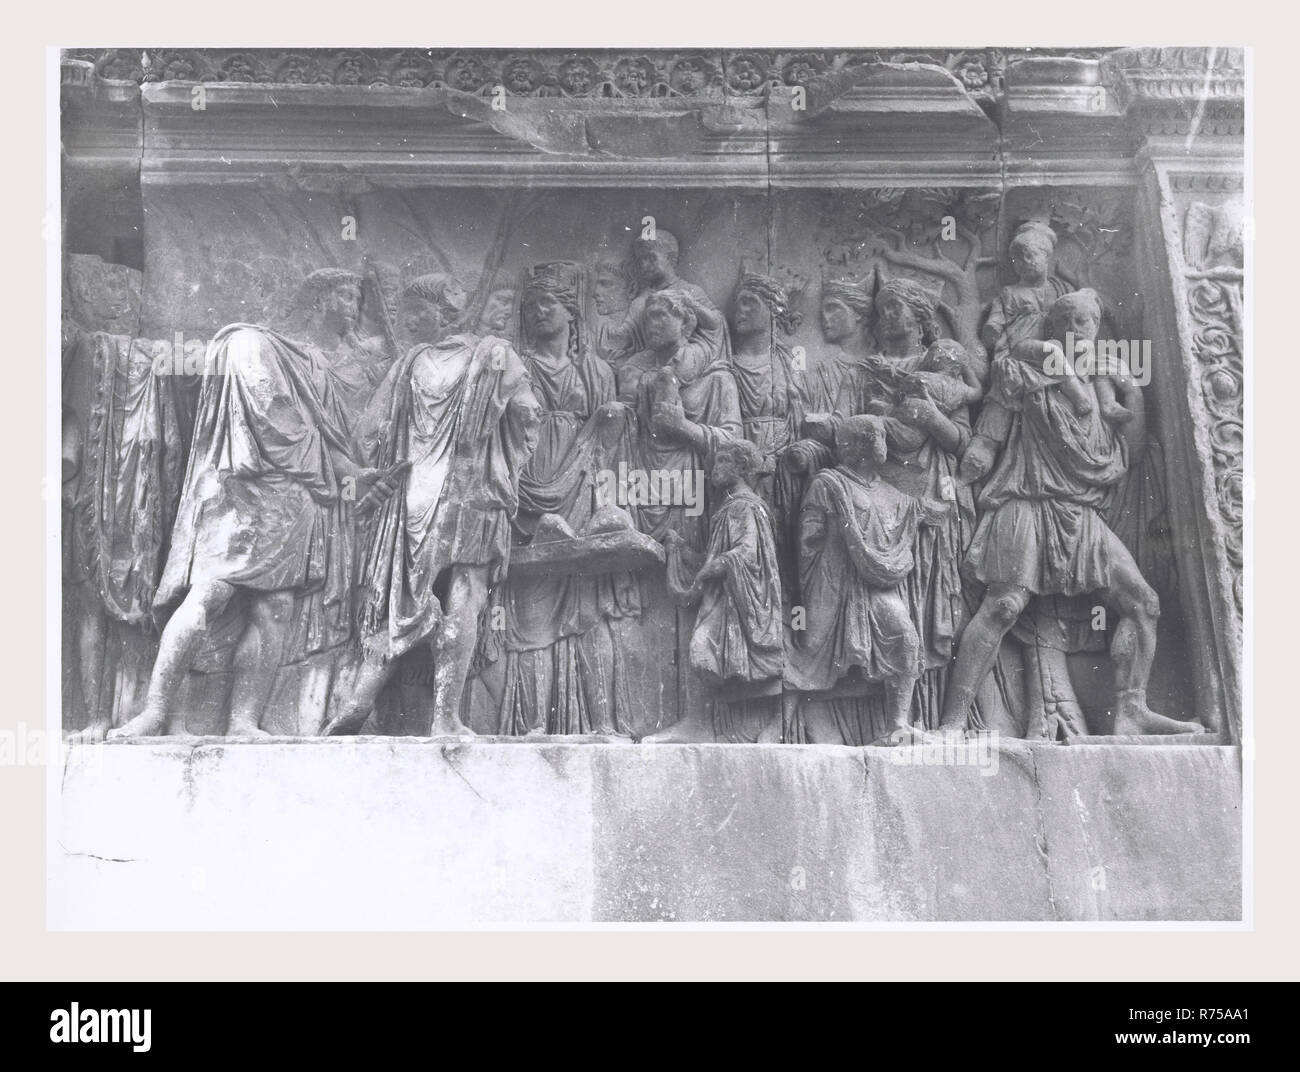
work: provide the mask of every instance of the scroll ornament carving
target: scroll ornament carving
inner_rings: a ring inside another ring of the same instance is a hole
[[[1201,394],[1207,416],[1219,511],[1225,527],[1225,545],[1230,566],[1234,572],[1233,593],[1238,616],[1242,614],[1242,507],[1244,439],[1243,424],[1243,289],[1241,216],[1235,206],[1214,206],[1194,201],[1188,208],[1184,221],[1183,246],[1188,269],[1187,298],[1192,324],[1192,348],[1199,367]]]

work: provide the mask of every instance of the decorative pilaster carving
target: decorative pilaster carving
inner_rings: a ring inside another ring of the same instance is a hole
[[[1233,571],[1233,595],[1238,619],[1242,616],[1243,521],[1242,512],[1244,431],[1243,420],[1244,370],[1242,238],[1241,215],[1233,205],[1215,207],[1199,200],[1188,205],[1183,222],[1183,250],[1187,270],[1185,281],[1188,307],[1192,325],[1192,350],[1200,371],[1200,393],[1209,422],[1209,434],[1219,514],[1223,521],[1227,556]]]

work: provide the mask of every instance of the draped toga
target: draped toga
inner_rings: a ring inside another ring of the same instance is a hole
[[[718,685],[733,680],[750,683],[780,676],[783,664],[782,598],[772,524],[765,502],[749,487],[739,487],[714,510],[706,561],[721,560],[727,569],[724,575],[706,586],[690,642],[690,663]]]
[[[488,585],[500,583],[508,566],[512,521],[518,507],[518,474],[537,444],[538,408],[525,368],[507,341],[491,336],[455,335],[438,343],[417,346],[393,366],[358,423],[357,438],[368,458],[380,469],[408,459],[412,466],[369,524],[361,570],[365,593],[360,627],[368,656],[393,659],[430,635],[441,618],[442,609],[435,586],[441,574],[457,565],[488,567]]]
[[[216,581],[258,591],[309,590],[321,595],[310,603],[305,630],[309,650],[323,650],[349,631],[348,581],[352,548],[331,451],[350,452],[345,416],[321,357],[269,329],[237,323],[219,331],[209,345],[190,455],[168,557],[154,604],[159,610],[178,602],[192,585]]]
[[[744,433],[736,381],[729,362],[716,360],[694,378],[689,378],[689,356],[685,350],[662,368],[654,351],[643,351],[628,359],[618,370],[619,396],[634,405],[637,425],[636,463],[645,473],[674,473],[680,481],[691,480],[701,497],[707,496],[705,474],[712,469],[712,454],[723,440],[740,438]],[[640,529],[659,540],[671,529],[681,535],[694,550],[702,550],[708,540],[707,511],[688,515],[685,505],[660,502],[640,505],[637,514]],[[661,399],[664,372],[672,372],[685,418],[702,430],[705,442],[702,450],[675,435],[661,435],[652,424],[653,405]]]
[[[877,476],[867,479],[841,465],[818,473],[809,485],[800,519],[800,582],[806,609],[806,629],[795,633],[795,642],[788,654],[785,680],[800,691],[825,691],[855,668],[866,681],[915,678],[920,670],[920,642],[903,596],[902,585],[913,568],[916,531],[923,512],[922,504]]]
[[[925,429],[914,427],[891,415],[883,416],[888,450],[887,461],[877,466],[877,473],[895,487],[919,499],[955,502],[956,508],[937,525],[918,527],[914,549],[917,567],[907,580],[904,591],[922,642],[925,670],[947,668],[953,654],[954,639],[963,610],[960,565],[975,528],[974,502],[970,489],[956,481],[958,460],[971,438],[968,406],[961,404],[944,413],[959,433],[956,449],[947,451]],[[892,370],[913,374],[924,360],[924,353],[898,358],[875,357],[856,363],[842,379],[833,415],[841,419],[866,412],[869,402],[889,400],[892,390],[880,378]]]

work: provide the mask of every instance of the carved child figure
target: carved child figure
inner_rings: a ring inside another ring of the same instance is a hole
[[[917,525],[942,520],[948,505],[918,499],[898,490],[876,473],[887,457],[885,424],[879,416],[857,415],[840,420],[834,432],[839,465],[820,471],[813,479],[804,500],[800,524],[800,581],[807,615],[806,628],[786,656],[785,740],[801,741],[808,737],[800,720],[801,693],[826,693],[851,676],[864,683],[884,683],[888,740],[897,741],[908,735],[913,692],[922,670],[922,649],[917,625],[911,618],[902,586],[914,567]]]
[[[1041,341],[1044,318],[1054,302],[1074,288],[1070,282],[1053,273],[1052,260],[1058,238],[1048,223],[1033,219],[1021,225],[1010,243],[1009,256],[1018,281],[1001,288],[981,334],[992,360],[1010,356],[1053,377],[1080,417],[1091,414],[1093,401],[1076,369],[1075,360],[1080,353],[1066,354],[1059,344]],[[1118,401],[1112,376],[1124,383],[1127,369],[1097,369],[1091,375],[1099,414],[1109,423],[1118,425],[1132,421],[1133,413]]]
[[[666,730],[647,739],[654,743],[762,739],[765,728],[775,741],[783,653],[782,599],[773,528],[768,508],[753,486],[764,461],[760,449],[745,439],[723,441],[716,449],[710,479],[720,497],[713,513],[705,560],[688,588],[677,590],[683,603],[701,602],[690,641],[690,662],[716,690],[711,723],[690,714]],[[669,534],[670,556],[678,560],[693,557],[674,532]],[[749,725],[748,710],[757,707],[762,725]]]
[[[1021,225],[1011,240],[1008,253],[1017,281],[1002,287],[992,303],[987,321],[981,331],[981,339],[989,350],[991,361],[1010,355],[1020,341],[1040,339],[1043,320],[1052,304],[1073,287],[1053,273],[1053,257],[1057,242],[1057,235],[1045,221],[1031,220]]]
[[[1095,412],[1084,418],[1066,411],[1059,392],[1043,389],[1042,376],[1014,357],[994,360],[991,386],[972,441],[963,457],[960,475],[965,482],[986,478],[979,500],[984,512],[967,554],[967,567],[987,588],[981,607],[963,634],[944,703],[943,730],[956,733],[964,730],[975,693],[992,669],[1001,640],[1035,596],[1095,594],[1121,615],[1110,643],[1117,688],[1113,733],[1119,735],[1203,732],[1201,726],[1154,713],[1147,705],[1146,691],[1156,646],[1160,602],[1129,551],[1102,515],[1112,488],[1125,474],[1129,457],[1121,436]],[[1095,293],[1084,289],[1058,298],[1045,319],[1043,335],[1063,347],[1068,336],[1093,342],[1101,323],[1101,304]]]
[[[1060,345],[1052,341],[1025,340],[1017,343],[1009,357],[1029,371],[1025,382],[1035,384],[1040,390],[1055,385],[1070,403],[1075,414],[1080,417],[1090,416],[1094,410],[1093,393],[1089,391],[1086,383],[1077,373],[1072,361],[1067,360]]]
[[[982,399],[984,391],[970,367],[966,352],[960,344],[951,339],[940,339],[930,346],[921,363],[904,384],[903,394],[919,398],[921,387],[945,415],[951,415],[962,406],[977,403]]]

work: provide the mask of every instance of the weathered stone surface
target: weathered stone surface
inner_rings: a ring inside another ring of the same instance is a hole
[[[1239,751],[1229,748],[1166,744],[1161,747],[1093,747],[1033,750],[1051,892],[1058,918],[1076,920],[1241,919],[1241,768]]]
[[[417,927],[545,921],[1223,920],[1241,916],[1241,743],[1244,609],[1244,53],[1238,48],[653,51],[115,49],[65,51],[61,107],[64,234],[64,722],[83,747],[109,736],[144,741],[73,753],[51,866],[51,917],[59,926]],[[1002,735],[979,767],[932,754],[934,729]],[[1129,357],[1107,373],[1089,359],[1113,345]],[[925,748],[852,748],[917,733]]]
[[[357,738],[343,740],[116,744],[70,754],[50,858],[50,925],[55,928],[404,929],[491,922],[638,921],[1224,920],[1240,918],[1239,752],[1225,747],[1034,746],[1004,742],[979,766],[927,766],[920,751],[802,746],[640,746]]]

